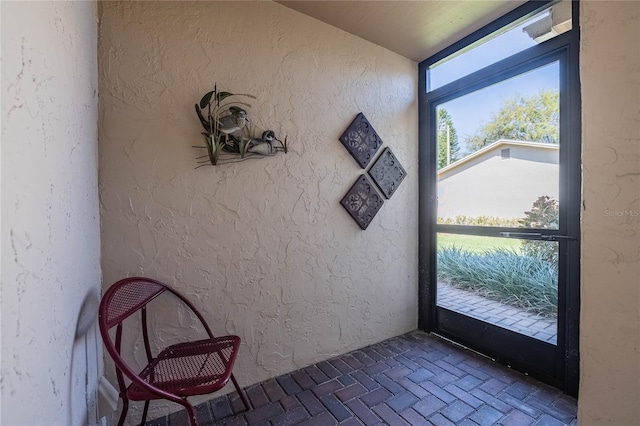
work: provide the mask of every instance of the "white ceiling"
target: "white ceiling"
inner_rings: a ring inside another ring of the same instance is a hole
[[[275,0],[279,3],[388,49],[415,61],[420,62],[525,2],[524,0],[498,0],[494,1],[478,0],[461,1],[457,0],[393,0],[379,1],[375,0],[329,1],[299,1]]]

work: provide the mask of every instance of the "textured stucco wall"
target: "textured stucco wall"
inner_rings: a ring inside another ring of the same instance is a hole
[[[582,2],[581,7],[581,65],[583,132],[583,186],[581,300],[580,348],[581,364],[579,407],[580,425],[634,425],[640,423],[640,2]]]
[[[1,2],[2,60],[2,189],[2,258],[1,297],[2,303],[1,424],[47,425],[96,424],[96,384],[102,362],[102,348],[95,326],[96,308],[100,290],[100,237],[97,168],[97,43],[96,4],[91,2]]]
[[[100,185],[103,238],[103,272],[106,285],[129,274],[157,277],[180,289],[202,309],[218,333],[236,333],[244,339],[237,367],[239,383],[244,386],[416,328],[417,322],[417,69],[416,63],[272,2],[102,2],[100,17]],[[256,95],[248,114],[262,127],[271,127],[281,136],[288,135],[292,152],[264,159],[194,170],[201,129],[192,107],[215,82],[224,90]],[[386,145],[391,147],[409,175],[363,233],[338,203],[362,171],[337,139],[359,111],[364,112]]]

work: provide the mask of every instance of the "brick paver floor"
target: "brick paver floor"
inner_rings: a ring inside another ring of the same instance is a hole
[[[576,401],[557,390],[424,332],[415,331],[246,388],[253,409],[245,412],[236,392],[197,405],[198,418],[201,426],[220,425],[420,425],[576,425]],[[147,423],[154,426],[188,425],[186,413],[182,411]]]
[[[464,314],[502,327],[553,344],[557,344],[557,320],[528,312],[519,308],[488,299],[473,292],[456,288],[444,282],[438,282],[437,304],[441,306]]]

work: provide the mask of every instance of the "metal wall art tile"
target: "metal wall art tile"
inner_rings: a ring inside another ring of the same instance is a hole
[[[382,206],[384,202],[383,198],[379,194],[367,176],[363,173],[342,200],[340,202],[343,206],[356,222],[362,230],[366,229]]]
[[[339,139],[349,152],[362,168],[366,168],[371,161],[382,144],[381,139],[363,114],[359,113]]]
[[[387,199],[389,199],[398,187],[407,174],[406,172],[398,160],[392,152],[390,148],[386,147],[369,171],[370,176]]]

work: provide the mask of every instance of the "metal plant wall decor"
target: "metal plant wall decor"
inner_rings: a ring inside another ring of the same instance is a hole
[[[205,140],[205,146],[194,146],[194,148],[207,149],[207,154],[197,157],[199,167],[242,161],[252,158],[261,158],[274,155],[280,152],[288,153],[287,137],[283,142],[277,138],[273,130],[260,131],[250,120],[247,112],[244,108],[252,107],[247,103],[236,99],[237,97],[255,99],[254,95],[244,94],[235,94],[224,91],[218,91],[216,84],[213,90],[205,94],[195,108],[199,120],[205,130],[202,134]]]
[[[362,174],[340,202],[360,227],[363,231],[367,228],[384,203],[384,200],[371,182],[371,179],[388,200],[391,197],[407,174],[402,166],[388,146],[374,163],[372,167],[368,170],[368,174]],[[383,142],[364,115],[360,112],[339,139],[362,168],[366,168],[375,156]]]

